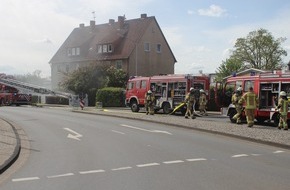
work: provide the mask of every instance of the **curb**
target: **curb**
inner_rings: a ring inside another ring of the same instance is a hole
[[[11,123],[6,120],[2,119],[2,120],[10,125],[14,132],[16,137],[16,147],[15,145],[14,150],[13,152],[7,160],[1,165],[0,166],[0,174],[4,173],[18,158],[21,150],[21,144],[20,140],[19,135],[16,129]]]

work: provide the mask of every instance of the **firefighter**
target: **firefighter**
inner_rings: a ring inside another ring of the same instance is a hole
[[[195,117],[193,113],[192,112],[193,105],[195,104],[194,88],[190,88],[190,92],[186,95],[185,101],[187,108],[185,115],[185,118],[188,119],[188,117],[192,117],[190,118],[195,119]]]
[[[199,105],[199,110],[201,115],[203,115],[207,116],[206,110],[207,100],[205,91],[202,89],[200,89]]]
[[[242,97],[239,101],[240,104],[246,103],[245,108],[245,112],[247,120],[248,127],[253,127],[254,123],[254,121],[255,111],[258,106],[258,100],[257,96],[253,91],[253,87],[249,87],[249,91],[242,96]]]
[[[233,119],[237,121],[236,122],[237,124],[241,124],[241,117],[243,106],[243,104],[239,103],[239,102],[242,97],[242,87],[239,87],[233,95],[231,100],[233,105],[234,105],[237,113],[233,116]]]
[[[146,111],[146,115],[151,114],[149,115],[154,115],[154,103],[155,99],[154,95],[151,90],[147,90],[149,91],[146,93],[145,99]]]
[[[278,129],[284,128],[284,130],[288,130],[287,120],[288,108],[289,103],[286,95],[285,91],[281,91],[279,95],[280,95],[277,108],[275,109],[279,109],[280,117],[279,122]]]

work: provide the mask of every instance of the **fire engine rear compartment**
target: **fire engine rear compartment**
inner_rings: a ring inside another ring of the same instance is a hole
[[[284,91],[286,92],[288,99],[290,95],[290,83],[282,82],[278,82],[278,81],[276,82],[269,83],[263,82],[261,82],[260,87],[260,107],[261,109],[266,108],[275,108],[277,105],[279,96],[279,92]]]

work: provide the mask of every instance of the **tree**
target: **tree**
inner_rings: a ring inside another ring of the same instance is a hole
[[[242,69],[243,63],[242,62],[238,60],[233,57],[232,57],[228,59],[225,60],[227,61],[223,61],[221,65],[218,67],[217,72],[217,80],[222,80],[224,77],[232,75],[234,73],[236,73]]]
[[[246,38],[238,38],[235,44],[229,59],[221,64],[217,71],[220,76],[226,77],[228,73],[232,72],[232,70],[226,70],[232,68],[230,65],[232,61],[228,62],[228,60],[235,60],[234,63],[238,64],[237,66],[241,68],[254,68],[258,69],[267,70],[281,69],[284,65],[282,58],[283,56],[287,56],[287,52],[280,46],[287,38],[282,38],[274,39],[271,33],[264,29],[258,29],[260,30],[253,31],[248,34]]]
[[[59,84],[64,90],[73,92],[76,94],[88,94],[89,98],[89,105],[94,105],[95,101],[95,96],[97,89],[102,88],[105,86],[106,82],[106,78],[104,74],[104,68],[99,66],[92,65],[90,66],[84,67],[80,67],[80,68],[70,73],[64,73],[65,77],[63,81]]]
[[[106,87],[120,87],[124,88],[127,80],[128,79],[126,73],[123,71],[111,66],[106,66],[93,65],[86,67],[81,67],[77,70],[70,73],[65,73],[65,78],[60,85],[63,88],[68,91],[72,91],[76,94],[89,94],[89,105],[94,105],[96,92],[99,89]]]
[[[245,66],[249,66],[249,67],[258,69],[271,70],[281,68],[283,65],[282,60],[282,56],[287,56],[287,52],[281,47],[281,43],[283,43],[287,38],[282,38],[274,39],[271,33],[264,29],[258,29],[260,30],[250,32],[246,38],[238,38],[235,44],[235,49],[233,52],[233,56],[243,62]]]
[[[126,84],[126,83],[128,79],[127,73],[120,69],[114,68],[116,67],[110,66],[106,71],[108,79],[108,83],[107,86],[110,87],[118,87],[125,88]]]

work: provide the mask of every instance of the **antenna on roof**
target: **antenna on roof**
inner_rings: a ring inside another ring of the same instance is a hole
[[[92,11],[93,18],[94,22],[96,17],[95,16],[95,11]]]

